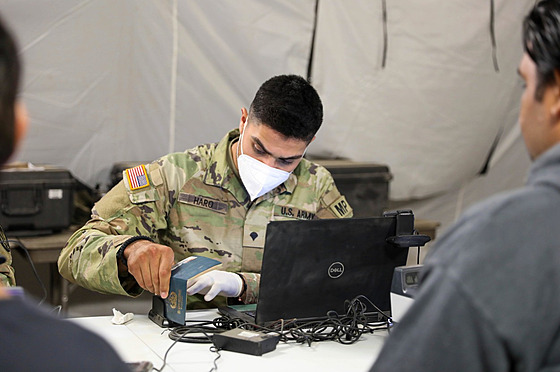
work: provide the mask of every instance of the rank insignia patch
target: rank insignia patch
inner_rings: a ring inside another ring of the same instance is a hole
[[[133,168],[130,168],[126,170],[127,177],[131,190],[136,190],[144,187],[149,186],[149,181],[146,172],[145,165],[140,165]]]

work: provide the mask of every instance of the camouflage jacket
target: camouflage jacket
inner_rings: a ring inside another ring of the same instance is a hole
[[[11,252],[9,249],[9,245],[6,237],[0,225],[0,242],[1,240],[0,249],[0,255],[4,257],[6,260],[4,263],[0,264],[0,285],[7,286],[16,286],[15,275],[15,269],[11,266],[12,260]]]
[[[352,217],[352,210],[336,187],[331,175],[325,168],[303,159],[286,182],[252,202],[242,184],[233,163],[231,146],[239,137],[239,130],[232,130],[218,143],[199,146],[181,153],[169,154],[146,166],[147,185],[134,189],[123,171],[124,179],[94,205],[91,219],[69,239],[58,260],[59,272],[68,280],[95,291],[135,296],[142,292],[132,275],[125,278],[118,276],[116,253],[123,242],[133,236],[143,235],[152,238],[155,242],[169,246],[174,250],[176,262],[190,255],[201,255],[221,260],[224,270],[241,273],[248,286],[242,301],[253,304],[257,300],[266,226],[270,220],[330,218]],[[210,304],[195,303],[200,301],[189,297],[187,308],[220,305],[224,300]]]

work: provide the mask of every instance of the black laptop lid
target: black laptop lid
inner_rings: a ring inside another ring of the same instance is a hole
[[[394,267],[405,265],[409,248],[399,248],[386,242],[387,238],[396,235],[396,219],[394,216],[353,219],[340,219],[297,221],[275,221],[268,223],[261,275],[259,297],[255,320],[259,324],[280,319],[324,318],[331,309],[342,315],[345,311],[344,300],[351,300],[359,295],[364,295],[383,311],[390,311],[390,290]]]

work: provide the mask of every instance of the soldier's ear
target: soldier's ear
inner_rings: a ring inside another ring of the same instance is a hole
[[[239,127],[240,133],[243,132],[244,128],[244,126],[248,118],[248,113],[246,108],[242,106],[241,111],[241,115]]]

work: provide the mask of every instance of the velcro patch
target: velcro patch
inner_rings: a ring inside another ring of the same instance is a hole
[[[215,211],[224,215],[227,211],[228,207],[227,203],[225,203],[215,199],[197,195],[185,193],[180,193],[177,201],[187,204],[208,209]]]
[[[143,188],[149,186],[149,182],[145,167],[143,164],[132,168],[126,169],[126,173],[129,185],[131,191]]]
[[[329,208],[336,216],[340,218],[344,218],[349,216],[351,212],[351,209],[344,196],[340,196],[337,200],[330,205]]]
[[[290,206],[275,206],[274,211],[274,216],[279,216],[288,218],[292,218],[304,220],[312,220],[317,218],[315,213],[310,212],[297,208]]]

